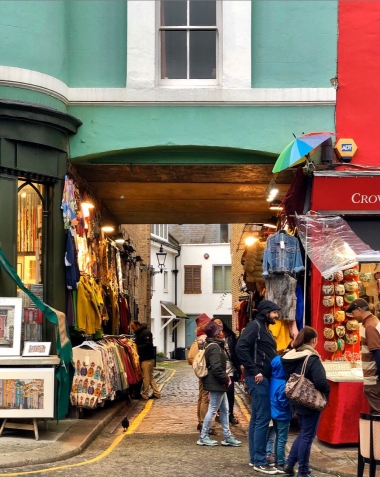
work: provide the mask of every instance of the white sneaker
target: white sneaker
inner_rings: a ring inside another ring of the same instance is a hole
[[[253,466],[255,471],[270,475],[274,475],[278,473],[277,469],[274,467],[269,467],[269,465],[263,465],[257,466],[255,465]],[[251,463],[250,465],[252,465]]]

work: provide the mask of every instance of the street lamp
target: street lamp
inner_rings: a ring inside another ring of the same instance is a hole
[[[165,262],[167,254],[167,253],[163,251],[163,248],[162,243],[159,250],[156,254],[158,262],[158,266],[160,273],[163,273],[163,271],[165,267]]]

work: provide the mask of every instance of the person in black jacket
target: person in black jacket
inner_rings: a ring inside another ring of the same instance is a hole
[[[226,368],[227,373],[230,378],[231,382],[227,390],[227,396],[229,407],[229,420],[230,424],[234,425],[238,425],[238,421],[233,413],[235,398],[235,392],[234,383],[240,379],[241,374],[240,365],[236,355],[236,347],[237,339],[235,334],[221,319],[217,318],[211,319],[222,327],[225,342],[224,347],[227,359],[227,363]]]
[[[306,325],[298,335],[293,344],[293,349],[284,355],[281,360],[288,379],[292,373],[300,374],[305,359],[309,356],[305,372],[305,377],[311,381],[317,390],[328,396],[330,388],[320,356],[315,349],[317,342],[317,333],[315,329]],[[294,467],[298,461],[298,477],[313,477],[309,469],[309,462],[312,443],[316,434],[321,413],[320,412],[290,401],[291,405],[291,410],[297,414],[300,428],[300,433],[294,442],[291,449],[287,460],[287,464],[284,469],[286,474],[291,476],[295,476]]]
[[[278,316],[279,306],[270,300],[264,300],[259,303],[255,320],[249,323],[242,333],[237,342],[236,351],[240,364],[244,366],[244,375],[246,384],[252,400],[251,417],[249,427],[249,446],[250,460],[249,465],[253,466],[255,471],[271,475],[282,473],[275,468],[268,465],[266,455],[267,432],[271,416],[269,382],[271,375],[271,361],[276,355],[276,341],[268,328],[268,324],[275,324],[275,320]]]
[[[223,431],[223,436],[222,445],[236,447],[241,445],[241,442],[236,439],[231,433],[229,427],[228,414],[228,402],[226,393],[230,380],[226,372],[226,356],[224,350],[224,341],[221,337],[222,327],[213,321],[211,321],[204,326],[204,331],[207,336],[205,350],[206,365],[208,370],[208,374],[202,378],[203,385],[203,389],[210,392],[210,401],[208,411],[204,419],[201,432],[197,444],[204,446],[214,446],[219,445],[217,441],[210,439],[208,434],[214,417],[219,408],[220,411],[220,421]]]
[[[155,380],[153,376],[154,362],[155,355],[154,350],[152,333],[147,329],[147,325],[145,323],[141,324],[137,321],[132,321],[131,327],[135,334],[135,342],[137,346],[140,362],[143,381],[141,393],[142,399],[149,400],[149,387],[151,386],[153,390],[153,394],[152,397],[157,399],[161,398],[161,394],[158,388]]]

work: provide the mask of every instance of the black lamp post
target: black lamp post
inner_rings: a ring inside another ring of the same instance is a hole
[[[160,273],[163,273],[163,271],[165,267],[165,262],[167,254],[167,253],[163,251],[163,248],[162,243],[159,250],[156,254],[158,262],[158,266]]]

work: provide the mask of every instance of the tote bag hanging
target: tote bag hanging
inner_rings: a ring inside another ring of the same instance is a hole
[[[296,403],[317,411],[321,411],[327,406],[327,400],[326,396],[315,388],[312,382],[305,377],[306,366],[310,355],[304,360],[300,375],[295,373],[291,374],[285,386],[285,395],[291,400]]]

